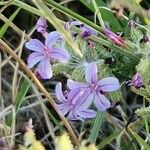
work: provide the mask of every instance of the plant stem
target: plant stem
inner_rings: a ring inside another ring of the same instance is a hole
[[[102,29],[101,27],[95,24],[91,21],[81,16],[65,7],[59,4],[58,3],[53,1],[54,0],[44,0],[57,10],[61,12],[66,15],[71,17],[82,22],[95,29],[99,32],[101,33]]]
[[[100,12],[96,2],[95,0],[92,0],[93,5],[95,10],[95,14],[96,13],[102,28],[103,30],[105,28],[105,24],[104,23]]]

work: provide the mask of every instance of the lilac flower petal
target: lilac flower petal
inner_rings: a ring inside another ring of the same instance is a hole
[[[33,53],[29,55],[27,62],[28,62],[28,67],[31,68],[40,61],[44,58],[44,55],[40,54],[42,53],[37,52],[33,52]]]
[[[111,105],[109,100],[103,95],[99,93],[98,92],[96,96],[95,94],[94,103],[97,109],[101,111],[105,111],[106,109],[110,108]]]
[[[83,23],[79,21],[70,21],[70,26],[76,26],[84,24]]]
[[[62,88],[62,83],[60,82],[56,85],[55,89],[55,93],[57,98],[60,102],[65,102],[66,100],[65,96],[63,95]]]
[[[69,111],[69,107],[68,107],[64,104],[58,104],[57,106],[58,110],[60,113],[61,114],[66,115]]]
[[[43,79],[50,79],[52,76],[52,71],[51,67],[50,60],[49,58],[46,58],[44,59],[39,63],[38,68],[37,70],[40,75]]]
[[[104,32],[109,39],[114,43],[120,46],[124,46],[125,44],[124,40],[120,37],[108,29],[106,28],[105,27]]]
[[[65,29],[69,29],[73,26],[79,26],[83,24],[82,22],[78,21],[74,21],[68,20],[70,21],[66,22],[65,27]]]
[[[77,112],[71,111],[70,110],[68,117],[66,117],[70,120],[79,120],[83,121],[83,119],[79,116],[75,113]]]
[[[97,66],[95,62],[91,63],[86,66],[85,75],[86,81],[89,83],[93,83],[97,82]]]
[[[96,112],[95,111],[91,109],[86,109],[88,110],[83,110],[78,112],[78,114],[80,117],[85,119],[86,118],[94,118],[96,116]]]
[[[51,58],[58,60],[63,63],[67,63],[69,60],[69,55],[67,51],[68,50],[66,50],[63,48],[60,49],[56,48],[51,48]]]
[[[50,32],[46,38],[45,42],[45,46],[49,49],[51,49],[54,44],[59,40],[61,39],[61,37],[58,31],[54,31]]]
[[[101,79],[103,80],[98,81],[99,90],[102,90],[104,92],[109,92],[114,91],[120,88],[119,80],[117,78],[113,77],[107,77],[105,78]]]
[[[81,88],[85,88],[89,86],[85,83],[77,82],[76,82],[70,79],[68,79],[67,82],[67,86],[70,90],[75,89],[80,87]]]
[[[80,110],[84,110],[88,108],[91,104],[94,99],[94,95],[95,96],[93,92],[91,94],[90,91],[86,90],[84,93],[84,94],[81,98],[81,99],[77,105],[77,106]]]
[[[76,104],[77,101],[84,93],[85,92],[79,89],[74,89],[72,90],[68,93],[68,98],[71,102],[72,100],[72,104]]]
[[[43,43],[37,39],[32,39],[24,45],[30,50],[38,52],[43,52],[44,48],[45,47]]]
[[[95,31],[97,30],[95,30],[88,26],[84,25],[85,26],[81,27],[81,33],[82,37],[87,37],[91,35],[95,35],[95,36],[99,33]]]
[[[46,29],[48,26],[45,18],[41,17],[40,17],[37,22],[37,31],[42,33],[46,31]]]
[[[140,73],[136,73],[133,78],[132,81],[132,85],[136,88],[140,88],[141,87],[143,83],[142,82],[142,75],[141,77]]]

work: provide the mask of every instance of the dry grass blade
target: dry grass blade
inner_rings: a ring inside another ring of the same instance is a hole
[[[3,47],[5,51],[5,52],[10,54],[19,64],[22,69],[26,72],[29,77],[31,77],[35,84],[38,89],[40,89],[40,91],[44,93],[45,96],[48,100],[59,116],[68,130],[74,142],[74,144],[79,145],[77,138],[71,126],[67,120],[64,116],[60,115],[57,109],[55,101],[53,99],[44,87],[36,77],[31,70],[29,70],[25,63],[19,58],[16,54],[4,41],[0,39],[1,50]]]

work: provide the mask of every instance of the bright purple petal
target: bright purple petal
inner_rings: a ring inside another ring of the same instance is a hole
[[[78,112],[78,114],[80,117],[85,119],[86,118],[94,118],[96,116],[96,112],[95,111],[91,109],[86,109],[88,110],[83,110]]]
[[[117,78],[113,77],[107,77],[105,78],[101,79],[103,80],[98,81],[98,84],[99,88],[98,89],[103,91],[104,92],[109,92],[114,91],[120,88],[119,80]]]
[[[56,85],[55,89],[55,93],[57,98],[60,102],[65,102],[66,100],[66,99],[63,94],[62,89],[62,83],[60,82]]]
[[[40,75],[43,79],[50,79],[52,76],[52,71],[51,67],[50,60],[49,58],[44,58],[39,64],[37,70]]]
[[[59,104],[58,103],[57,108],[60,113],[61,114],[66,115],[69,111],[69,107],[66,106],[66,104]]]
[[[61,39],[61,37],[58,31],[54,31],[50,32],[46,38],[45,42],[45,46],[49,49],[51,49],[54,44],[59,40]]]
[[[91,63],[86,66],[85,75],[86,81],[89,83],[93,83],[97,82],[97,66],[95,62]]]
[[[68,79],[67,82],[67,86],[70,90],[75,89],[80,87],[81,88],[87,88],[88,86],[86,83],[76,82],[70,79]]]
[[[103,95],[99,93],[98,92],[96,96],[95,94],[94,103],[97,109],[101,111],[105,111],[106,109],[110,108],[111,104],[110,106],[110,101]]]
[[[29,55],[27,62],[28,62],[28,67],[31,68],[40,61],[44,58],[44,55],[40,54],[42,53],[37,52],[33,52],[33,53]]]
[[[51,48],[51,58],[58,60],[63,63],[67,63],[69,60],[69,55],[67,51],[68,50],[66,50],[63,48],[60,49],[56,48]]]
[[[38,52],[43,52],[44,51],[44,47],[45,47],[43,43],[37,39],[32,39],[24,45],[30,50]]]

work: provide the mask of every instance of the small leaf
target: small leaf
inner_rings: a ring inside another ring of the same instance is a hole
[[[16,111],[18,111],[18,110],[22,104],[27,93],[30,87],[30,85],[29,81],[25,80],[23,81],[22,81],[18,92],[16,98]]]
[[[134,132],[130,129],[131,134],[133,135],[139,144],[143,146],[146,150],[150,150],[150,146],[136,133]]]
[[[142,117],[146,115],[149,115],[150,113],[150,105],[149,107],[145,107],[137,109],[135,112],[137,115]]]
[[[94,121],[94,123],[93,127],[91,131],[91,133],[89,137],[89,140],[93,142],[94,143],[95,143],[97,138],[102,124],[104,119],[105,113],[103,112],[98,112]]]
[[[98,143],[98,148],[101,149],[103,148],[113,140],[117,138],[121,133],[123,130],[121,129],[116,131],[115,131],[110,135],[104,139],[102,141],[99,145]]]

